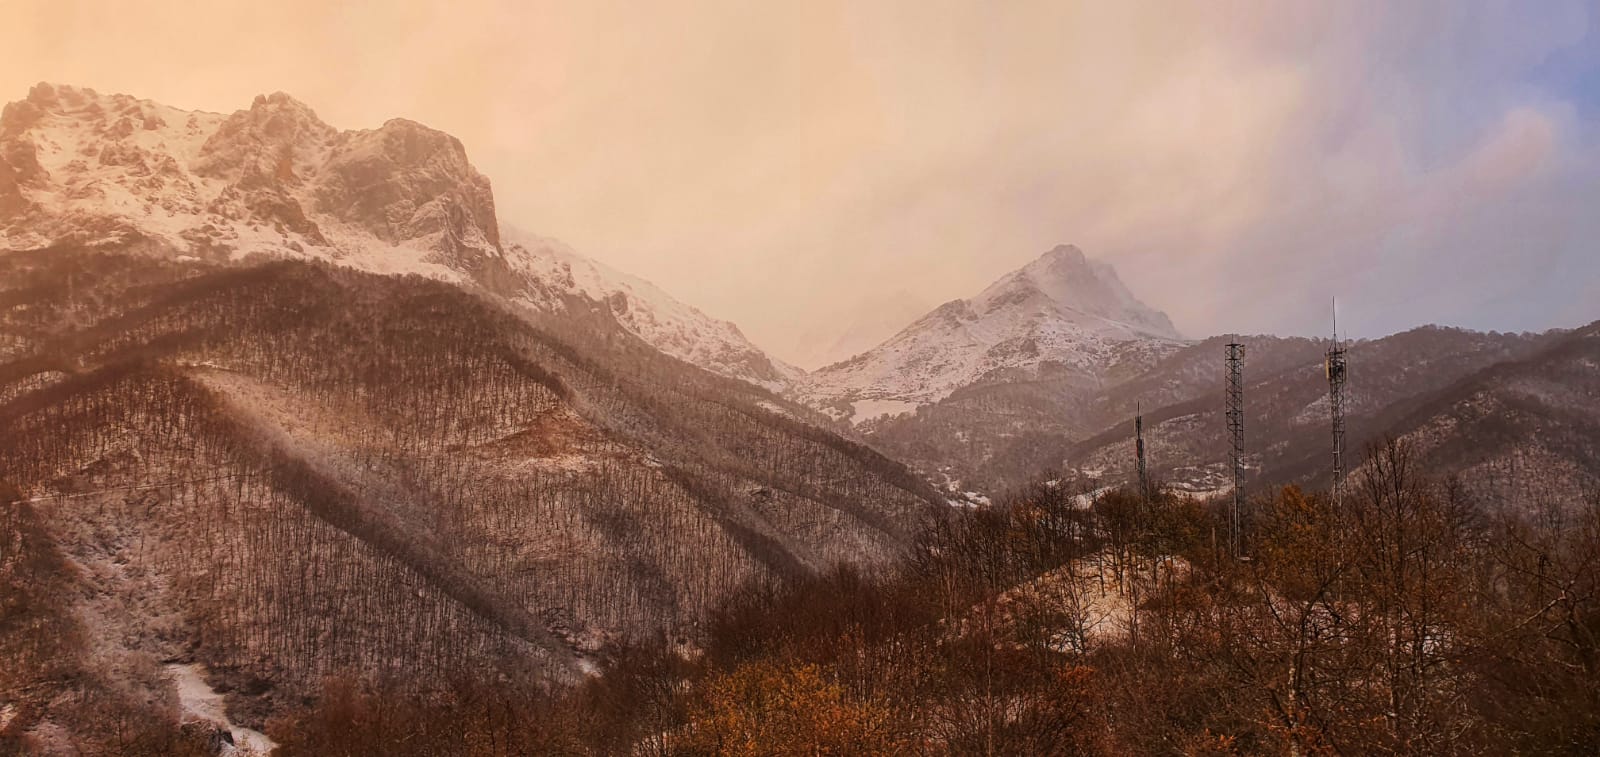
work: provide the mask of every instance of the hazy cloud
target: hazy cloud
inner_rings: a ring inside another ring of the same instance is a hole
[[[1193,335],[1225,331],[1322,332],[1328,296],[1340,296],[1345,324],[1369,335],[1432,321],[1499,329],[1540,328],[1599,318],[1595,207],[1600,206],[1596,132],[1600,46],[1596,2],[853,3],[522,3],[115,3],[24,0],[0,10],[0,21],[17,30],[0,53],[0,90],[16,99],[36,80],[62,81],[218,111],[244,107],[256,92],[291,91],[339,127],[366,127],[398,115],[456,133],[495,184],[502,217],[651,280],[711,313],[734,320],[779,356],[810,355],[831,323],[890,332],[901,308],[873,304],[880,293],[907,291],[933,304],[968,294],[1061,241],[1116,263],[1131,287]]]

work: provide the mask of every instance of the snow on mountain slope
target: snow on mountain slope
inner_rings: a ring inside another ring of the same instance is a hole
[[[282,93],[257,97],[249,108],[229,115],[186,111],[126,95],[104,95],[90,89],[40,84],[0,114],[0,250],[34,249],[61,244],[95,246],[143,241],[150,250],[230,262],[256,255],[317,259],[381,274],[416,274],[474,286],[547,311],[564,306],[563,296],[581,296],[603,304],[625,328],[661,351],[712,371],[780,391],[803,372],[768,357],[730,323],[708,317],[643,280],[601,266],[552,241],[521,234],[519,244],[503,246],[490,182],[471,165],[459,139],[405,119],[392,119],[376,129],[341,131],[321,121],[309,107]]]
[[[938,401],[958,389],[984,379],[1049,364],[1080,374],[1091,384],[1133,353],[1166,354],[1184,343],[1167,316],[1141,303],[1130,293],[1109,264],[1089,260],[1074,246],[1058,246],[1028,265],[1001,278],[973,298],[945,303],[871,351],[811,373],[795,391],[800,400],[857,424],[889,409],[900,411]]]
[[[217,260],[236,260],[255,254],[323,259],[384,273],[416,273],[455,280],[471,277],[486,259],[501,255],[489,181],[471,167],[459,140],[398,118],[377,129],[341,132],[320,121],[310,109],[282,93],[256,97],[250,108],[230,115],[185,111],[125,95],[103,95],[89,89],[39,84],[21,101],[8,104],[0,118],[0,249],[24,249],[66,243],[90,246],[144,239],[154,246]]]
[[[802,376],[804,371],[770,357],[749,341],[735,324],[708,316],[699,310],[677,300],[647,280],[614,269],[580,255],[558,241],[510,228],[506,229],[506,253],[514,271],[545,284],[549,289],[532,290],[525,296],[539,308],[559,308],[561,295],[578,295],[604,304],[622,326],[662,352],[723,375],[737,377],[778,392]]]

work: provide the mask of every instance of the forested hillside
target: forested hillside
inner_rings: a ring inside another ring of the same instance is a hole
[[[1458,474],[1469,485],[1495,489],[1495,499],[1509,506],[1533,506],[1555,493],[1573,502],[1580,493],[1600,482],[1594,451],[1594,423],[1588,409],[1600,405],[1600,396],[1587,366],[1600,359],[1593,325],[1571,332],[1506,334],[1428,327],[1349,345],[1346,396],[1347,448],[1355,449],[1390,436],[1413,438],[1429,456],[1429,467],[1439,476]],[[1276,356],[1280,339],[1244,337],[1247,485],[1266,488],[1296,482],[1326,487],[1330,470],[1328,388],[1320,353],[1296,349],[1297,360],[1286,366],[1262,358],[1263,352]],[[1214,492],[1231,487],[1222,403],[1221,339],[1198,355],[1212,365],[1209,380],[1197,383],[1192,399],[1144,408],[1149,464],[1160,476],[1195,492]],[[1099,472],[1110,482],[1126,481],[1133,471],[1133,440],[1129,418],[1067,449],[1066,464]],[[1135,391],[1119,394],[1125,404],[1150,393],[1148,387],[1129,387]]]
[[[1091,468],[1103,464],[1073,453],[1076,446],[1103,433],[1108,440],[1121,441],[1127,438],[1132,416],[1141,406],[1152,419],[1166,407],[1187,404],[1220,411],[1222,384],[1221,357],[1227,338],[1217,337],[1152,355],[1140,343],[1130,343],[1105,377],[1091,383],[1067,368],[1045,362],[1025,372],[1011,372],[990,376],[914,413],[867,424],[863,430],[872,443],[890,454],[946,480],[980,492],[1000,492],[1027,484],[1042,472],[1065,465]],[[1322,346],[1309,339],[1258,337],[1249,339],[1251,376],[1271,376],[1320,361]],[[1108,477],[1127,473],[1108,466]],[[1217,438],[1221,439],[1221,417],[1217,411]]]
[[[1593,754],[1600,745],[1600,494],[1589,493],[1581,507],[1512,512],[1434,476],[1407,442],[1375,445],[1336,501],[1325,492],[1288,487],[1254,499],[1236,558],[1220,510],[1162,488],[1146,499],[1124,488],[1088,500],[1068,482],[1039,485],[989,509],[967,512],[928,531],[902,570],[876,579],[846,569],[788,585],[753,584],[717,608],[701,650],[656,643],[615,649],[604,674],[556,696],[467,686],[438,699],[408,697],[378,681],[331,680],[317,703],[273,724],[286,754],[357,754],[374,746],[393,753],[486,753],[701,755],[863,755]]]
[[[652,350],[596,308],[538,321],[445,283],[417,277],[384,277],[318,263],[284,262],[222,267],[172,259],[58,248],[0,256],[0,479],[18,493],[6,502],[6,614],[0,637],[11,650],[2,689],[29,693],[11,707],[0,732],[59,740],[108,737],[90,724],[105,707],[156,723],[179,707],[162,665],[202,664],[237,721],[260,727],[271,713],[314,693],[325,675],[383,676],[421,688],[445,686],[455,676],[534,683],[570,681],[600,646],[628,638],[693,635],[696,620],[736,587],[751,580],[801,577],[842,562],[881,566],[901,557],[936,506],[931,491],[898,464],[801,420],[804,411],[747,384],[707,373]]]
[[[1162,355],[1146,355],[1135,349],[1100,381],[1087,384],[1071,370],[1045,363],[1023,373],[997,374],[909,414],[866,424],[862,430],[873,445],[944,482],[958,483],[962,489],[993,493],[1024,485],[1046,470],[1062,467],[1087,471],[1113,484],[1129,480],[1133,472],[1132,418],[1143,408],[1151,467],[1175,485],[1195,493],[1213,492],[1230,485],[1222,408],[1225,344],[1236,337],[1244,346],[1248,467],[1252,481],[1267,486],[1295,482],[1326,485],[1328,390],[1322,364],[1326,341],[1268,336],[1214,337]],[[1563,334],[1505,334],[1425,327],[1351,345],[1347,413],[1352,448],[1380,438],[1407,414],[1490,366],[1531,356],[1561,340]]]

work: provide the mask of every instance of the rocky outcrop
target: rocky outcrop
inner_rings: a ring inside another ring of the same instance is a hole
[[[0,113],[0,220],[22,214],[30,205],[23,193],[24,186],[37,186],[48,176],[38,161],[37,151],[32,142],[18,137],[43,118],[44,110],[33,98],[53,97],[53,90],[40,90],[48,85],[35,86],[27,100],[10,103]]]
[[[329,142],[337,135],[337,131],[321,121],[309,107],[281,92],[256,97],[251,107],[229,116],[203,144],[193,167],[195,173],[205,177],[222,179],[231,182],[278,183],[293,187],[300,184],[302,175],[315,171]]]
[[[500,241],[492,191],[488,179],[473,168],[460,141],[450,135],[404,119],[389,120],[380,129],[341,133],[333,144],[314,191],[318,209],[368,231],[391,244],[422,240],[431,249],[467,261],[480,254],[500,254]]]
[[[23,142],[8,142],[0,145],[0,220],[22,214],[30,205],[23,193],[24,185],[37,181],[37,176],[42,172],[31,144]]]

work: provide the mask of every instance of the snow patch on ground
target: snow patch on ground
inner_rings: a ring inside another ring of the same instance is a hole
[[[908,413],[915,413],[920,404],[916,402],[892,399],[866,399],[852,402],[853,414],[851,420],[852,424],[858,425],[866,421],[886,416],[895,416]]]
[[[764,399],[756,400],[756,405],[775,414],[794,420],[800,421],[804,420],[788,409],[774,402]]]
[[[200,664],[190,663],[186,664],[171,664],[165,667],[176,685],[185,723],[198,721],[212,723],[228,730],[232,735],[236,747],[224,750],[224,754],[269,754],[277,744],[261,732],[235,725],[227,716],[222,696],[209,686],[205,680],[206,669]]]
[[[1074,508],[1082,510],[1089,510],[1098,499],[1116,488],[1115,486],[1103,486],[1086,493],[1074,495],[1071,499]]]

